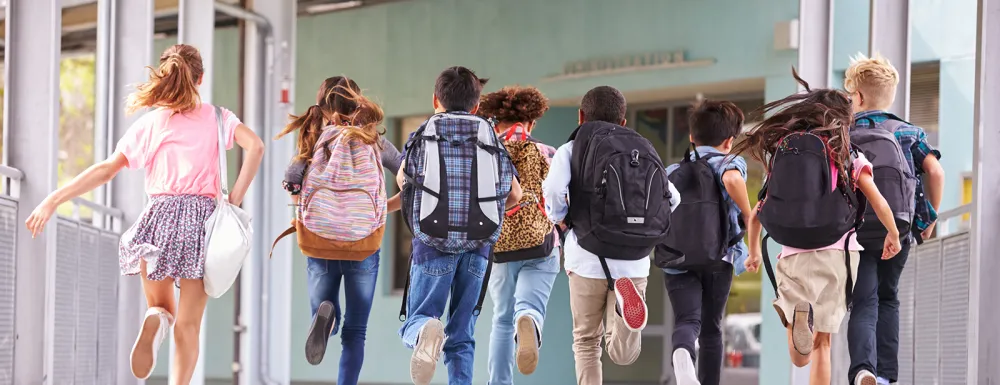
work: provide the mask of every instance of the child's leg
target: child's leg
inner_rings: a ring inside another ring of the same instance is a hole
[[[372,306],[377,280],[378,270],[380,263],[380,250],[376,252],[364,260],[356,262],[340,261],[344,278],[345,308],[341,333],[342,351],[339,367],[337,384],[350,385],[357,385],[360,373],[365,356],[365,345],[367,326]]]
[[[733,278],[732,267],[727,266],[719,271],[715,271],[703,274],[701,284],[704,289],[702,297],[702,329],[699,337],[700,347],[698,365],[701,385],[719,385],[721,381],[721,371],[723,360],[722,320],[724,316]]]
[[[208,297],[205,291],[202,279],[180,279],[180,297],[174,329],[174,340],[176,348],[172,363],[171,376],[172,383],[180,385],[186,385],[190,383],[200,352],[200,329]]]
[[[617,300],[615,291],[607,293],[606,317],[608,326],[605,337],[609,356],[613,362],[619,365],[629,365],[635,362],[639,355],[641,350],[641,331],[633,331],[625,324],[625,320],[618,313],[616,309],[616,302]],[[629,278],[638,292],[641,301],[645,302],[645,294],[647,283],[647,278]]]
[[[305,351],[307,361],[313,365],[318,365],[322,360],[326,352],[329,336],[336,332],[340,318],[339,291],[342,275],[339,268],[339,261],[334,261],[307,257],[307,275],[308,293],[313,317],[312,322],[306,338]]]
[[[789,324],[786,328],[787,332],[789,353],[792,363],[797,367],[803,367],[809,364],[812,355],[803,355],[798,352],[794,345],[793,340],[793,334],[791,325]]]
[[[675,318],[672,336],[673,349],[672,362],[675,376],[678,384],[684,385],[697,383],[698,377],[696,369],[693,362],[696,351],[695,346],[697,338],[701,332],[702,322],[702,295],[703,289],[700,274],[693,272],[687,272],[679,274],[664,273],[665,284]]]
[[[602,353],[601,344],[601,339],[604,333],[604,323],[605,309],[608,299],[608,285],[606,279],[596,279],[586,278],[570,273],[569,280],[570,303],[573,323],[573,346],[577,383],[581,385],[601,385],[603,380],[601,357]]]
[[[449,384],[472,384],[474,362],[475,344],[474,329],[478,316],[474,314],[482,286],[487,263],[487,256],[470,253],[458,255],[452,290],[452,294],[445,333],[447,338],[444,344],[445,362],[448,370]]]
[[[519,273],[514,296],[514,320],[516,327],[518,339],[516,359],[519,371],[524,374],[532,374],[537,366],[542,339],[541,339],[548,302],[556,276],[559,271],[559,251],[557,247],[548,257],[526,261]]]
[[[831,381],[831,334],[822,332],[817,332],[814,339],[812,355],[812,364],[810,370],[810,385],[829,385]]]
[[[407,317],[399,331],[404,346],[414,349],[410,364],[411,378],[416,385],[425,385],[430,383],[443,347],[445,337],[443,324],[439,321],[444,312],[454,277],[458,258],[454,255],[433,256],[424,261],[412,263],[410,271],[410,284],[407,299]]]
[[[495,263],[491,273],[489,285],[489,291],[494,307],[488,360],[489,384],[508,385],[513,383],[514,329],[514,296],[517,279],[517,274],[523,262]]]

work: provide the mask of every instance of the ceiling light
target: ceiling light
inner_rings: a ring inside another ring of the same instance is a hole
[[[312,14],[330,12],[348,9],[357,7],[361,6],[363,2],[359,0],[355,0],[351,1],[330,3],[311,5],[306,8],[306,12]]]

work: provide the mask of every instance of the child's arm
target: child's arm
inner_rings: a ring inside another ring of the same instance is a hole
[[[517,205],[522,197],[523,193],[521,186],[517,178],[512,178],[511,190],[506,200],[505,205],[505,209],[510,209]]]
[[[740,209],[745,224],[749,223],[751,210],[745,181],[740,171],[736,169],[732,169],[725,172],[722,177],[723,183],[729,195]]]
[[[404,160],[400,162],[399,170],[400,171],[396,173],[396,180],[398,187],[402,190],[405,180],[404,173],[405,175],[404,169],[405,171],[405,160]]]
[[[387,200],[387,207],[388,213],[390,213],[401,210],[401,195],[402,194],[398,193],[393,196]]]
[[[925,157],[921,167],[925,176],[925,186],[927,199],[935,211],[939,209],[943,194],[945,179],[945,172],[936,155],[931,155]],[[921,235],[923,239],[929,239],[933,233],[936,222],[930,224]]]
[[[746,222],[748,227],[749,247],[748,257],[744,264],[747,270],[753,273],[758,272],[762,261],[761,251],[762,245],[761,235],[762,227],[756,212],[760,206],[759,201],[757,206],[749,211],[748,219]]]
[[[866,170],[862,171],[858,178],[858,182],[859,188],[865,196],[877,215],[879,220],[888,231],[884,245],[882,256],[883,260],[892,258],[899,252],[900,248],[899,234],[892,211],[884,197],[880,193],[873,180],[871,172]]]
[[[253,131],[243,124],[236,127],[234,140],[244,151],[243,163],[236,181],[234,184],[229,196],[229,200],[231,204],[240,205],[248,189],[258,170],[264,154],[264,146],[263,142]]]
[[[79,196],[111,181],[121,169],[128,166],[128,160],[123,153],[116,151],[111,157],[88,168],[63,187],[58,189],[46,197],[33,211],[24,223],[31,232],[33,237],[37,236],[42,230],[59,205]]]

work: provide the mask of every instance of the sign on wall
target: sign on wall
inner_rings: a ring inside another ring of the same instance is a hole
[[[686,53],[682,50],[670,52],[659,52],[596,58],[570,62],[565,65],[562,73],[546,77],[542,81],[554,81],[615,74],[627,73],[650,70],[707,66],[715,63],[715,59],[705,59],[690,61],[686,58]]]

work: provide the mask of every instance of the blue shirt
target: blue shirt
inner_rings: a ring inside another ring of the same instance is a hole
[[[910,166],[910,170],[917,179],[915,194],[915,216],[913,226],[916,230],[922,231],[937,219],[937,213],[925,196],[921,175],[925,172],[922,167],[926,157],[932,155],[937,158],[941,159],[941,154],[927,142],[927,136],[923,129],[905,122],[895,132],[895,137],[902,149],[904,155]],[[855,117],[855,125],[853,129],[864,129],[871,128],[867,117],[878,124],[891,118],[885,111],[876,110],[857,113]]]
[[[726,172],[732,170],[738,170],[745,182],[747,178],[747,164],[744,158],[740,156],[727,156],[714,157],[706,161],[714,168],[717,183],[722,192],[723,199],[729,206],[729,214],[731,233],[734,237],[740,230],[740,217],[742,213],[740,209],[730,196],[722,181],[722,175]],[[745,241],[741,239],[737,244],[729,248],[723,260],[734,265],[735,274],[739,275],[745,271],[744,262],[748,254],[748,249]],[[696,151],[702,156],[713,154],[726,154],[711,146],[697,146]],[[666,170],[668,175],[680,167],[679,163],[669,165]],[[685,272],[684,270],[670,269],[662,269],[669,274],[680,274]],[[694,153],[690,156],[694,160]]]

